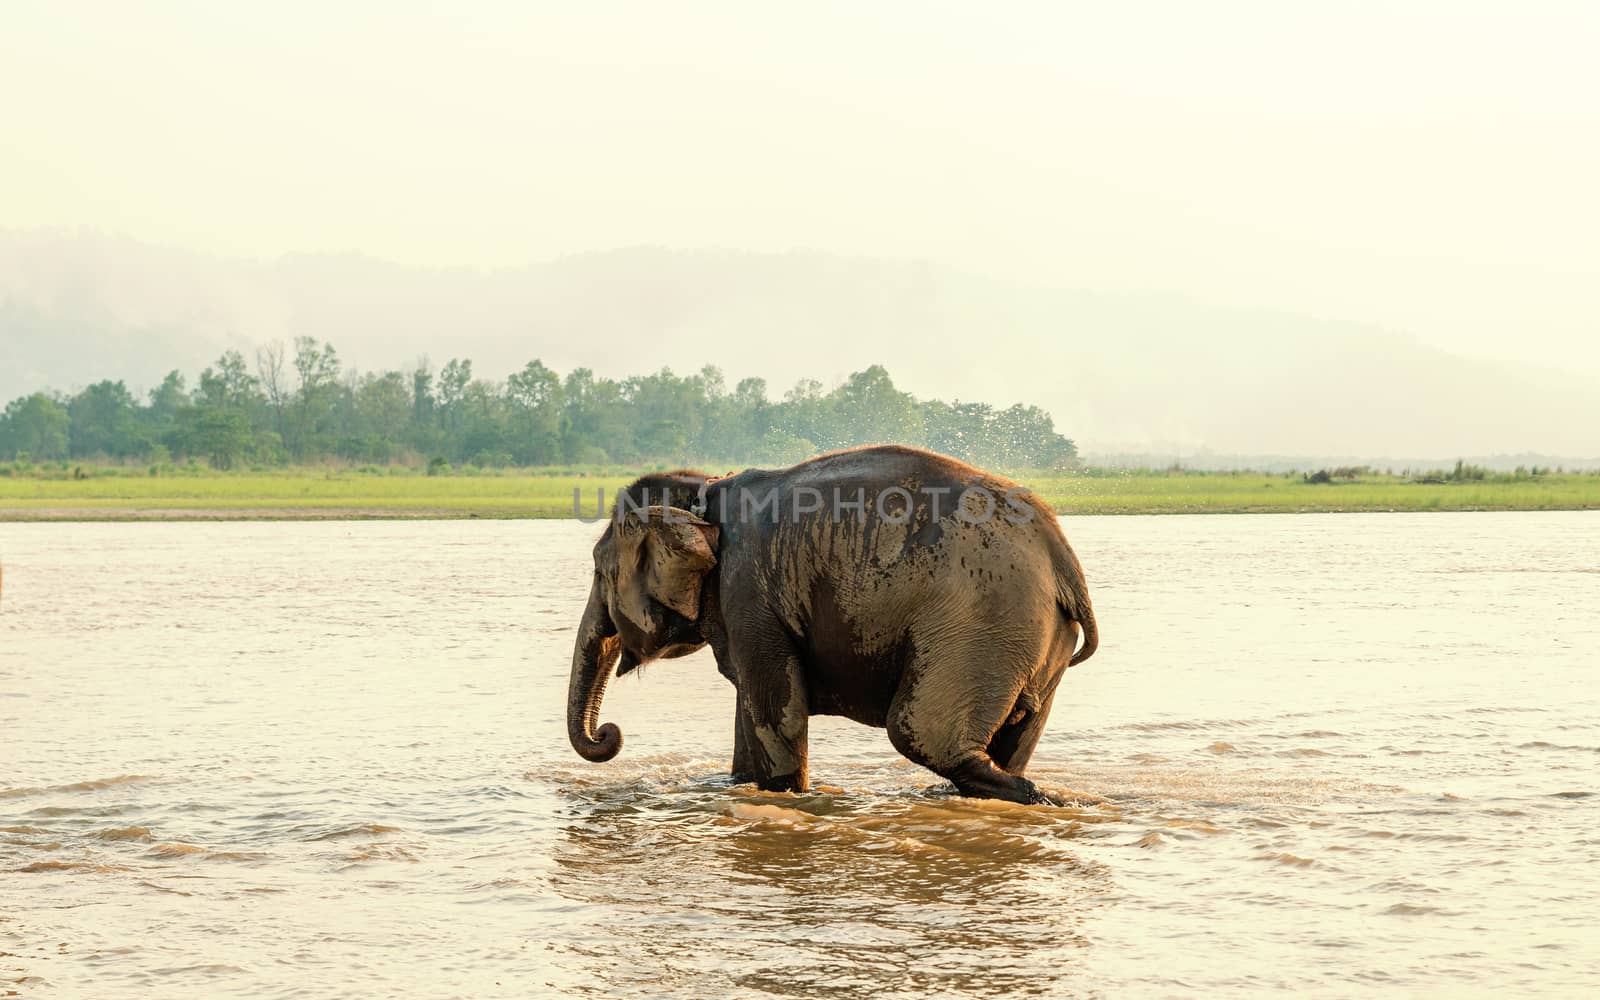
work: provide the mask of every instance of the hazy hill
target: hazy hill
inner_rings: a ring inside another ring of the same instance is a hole
[[[220,258],[89,233],[0,231],[0,402],[40,387],[68,389],[109,376],[146,388],[175,366],[191,376],[225,349],[304,335],[332,341],[346,363],[365,368],[409,366],[426,353],[437,367],[452,356],[471,357],[478,375],[498,378],[536,357],[562,371],[581,365],[615,377],[667,366],[684,373],[715,362],[730,378],[763,375],[776,397],[803,376],[828,383],[876,361],[885,365],[902,387],[920,395],[1040,404],[1056,415],[1058,427],[1091,452],[1456,456],[1522,452],[1575,456],[1600,455],[1600,383],[1554,371],[1478,361],[1437,351],[1397,333],[1273,312],[1216,307],[1160,294],[1125,295],[1017,286],[911,262],[845,258],[810,252],[775,254],[634,248],[497,271],[417,269],[355,255],[294,255],[270,261]]]

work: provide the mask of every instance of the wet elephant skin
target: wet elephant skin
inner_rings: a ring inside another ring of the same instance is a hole
[[[808,788],[808,717],[828,713],[883,728],[899,753],[952,781],[962,794],[1034,803],[1045,799],[1024,775],[1065,669],[1092,656],[1099,638],[1081,566],[1048,506],[1005,479],[938,454],[900,446],[871,446],[823,455],[785,470],[750,470],[716,479],[688,469],[643,477],[626,489],[594,550],[594,574],[569,677],[567,722],[573,747],[588,760],[607,761],[622,748],[619,728],[597,722],[609,676],[711,645],[719,671],[737,687],[733,774],[773,791]]]

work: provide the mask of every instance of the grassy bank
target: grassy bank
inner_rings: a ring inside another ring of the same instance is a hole
[[[599,488],[610,498],[638,472],[613,468],[528,469],[487,474],[430,476],[409,470],[346,470],[304,469],[235,473],[184,470],[155,476],[129,469],[79,469],[0,474],[0,520],[100,520],[368,518],[557,518],[573,516],[573,489],[579,489],[586,514],[592,516]],[[1600,510],[1600,474],[1562,474],[1458,480],[1434,477],[1430,481],[1378,474],[1310,483],[1305,477],[1248,473],[1157,472],[1064,474],[1019,472],[1013,475],[1064,514],[1250,513],[1388,511]]]

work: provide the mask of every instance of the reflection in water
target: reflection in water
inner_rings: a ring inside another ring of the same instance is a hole
[[[1104,866],[1075,857],[1070,843],[1084,828],[1069,809],[1044,810],[918,794],[813,793],[776,796],[708,779],[671,790],[639,784],[580,788],[555,853],[558,872],[551,884],[563,894],[629,917],[608,936],[607,960],[597,967],[589,950],[577,950],[572,970],[614,990],[644,985],[634,977],[664,960],[683,973],[684,993],[701,996],[708,980],[784,995],[814,995],[825,989],[841,995],[1047,993],[1062,972],[1082,963],[1076,953],[1086,944],[1078,928],[1087,914],[1104,903],[1110,877]]]
[[[0,621],[0,995],[514,995],[1038,996],[1083,993],[1496,990],[1573,996],[1600,989],[1592,916],[1600,710],[1591,661],[1600,633],[1600,514],[1073,519],[1068,528],[1091,576],[1106,645],[1067,679],[1030,776],[1071,805],[1035,808],[954,798],[947,784],[896,757],[882,733],[825,717],[812,722],[813,792],[779,796],[728,783],[732,690],[701,654],[613,683],[604,714],[629,735],[622,757],[586,765],[566,745],[563,693],[594,528],[558,522],[4,526],[6,593]]]

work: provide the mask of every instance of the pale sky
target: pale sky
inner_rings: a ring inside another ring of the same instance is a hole
[[[0,17],[0,227],[85,226],[186,248],[251,256],[346,249],[422,265],[512,266],[565,254],[639,244],[772,250],[806,247],[846,254],[926,259],[1020,281],[1096,289],[1170,290],[1202,300],[1374,323],[1456,351],[1600,373],[1600,3],[799,3],[105,3],[7,1]]]

